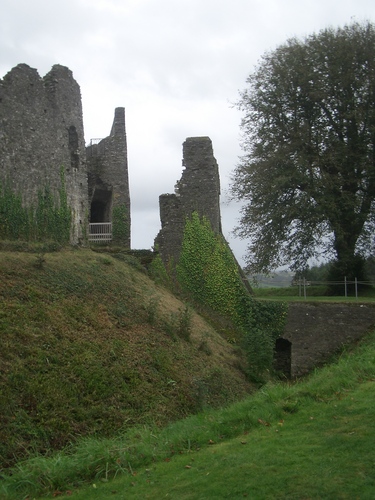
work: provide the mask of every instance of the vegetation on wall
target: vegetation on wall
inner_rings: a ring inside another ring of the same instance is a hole
[[[238,331],[243,344],[248,354],[250,370],[255,373],[259,373],[271,367],[275,340],[282,333],[286,314],[286,306],[281,303],[261,303],[253,299],[243,284],[237,265],[229,248],[222,236],[217,234],[213,231],[207,218],[202,218],[195,212],[186,222],[180,258],[176,270],[177,280],[183,292],[187,294],[197,303],[230,320]]]
[[[24,206],[21,195],[14,192],[9,183],[0,186],[0,239],[7,240],[18,240],[33,241],[52,240],[62,243],[68,243],[70,238],[71,219],[71,210],[68,204],[67,199],[64,170],[61,168],[60,176],[61,182],[57,200],[51,190],[50,186],[46,185],[39,191],[36,205]]]
[[[112,237],[114,242],[118,243],[129,244],[129,217],[128,210],[125,204],[121,204],[113,207],[112,216]]]
[[[22,206],[22,200],[20,195],[14,193],[8,183],[4,186],[0,185],[0,235],[1,239],[8,239],[13,240],[22,238],[29,239],[30,227],[30,216],[29,211]]]
[[[149,275],[153,280],[154,282],[167,288],[173,291],[174,287],[172,276],[172,273],[168,271],[164,265],[160,255],[157,248],[155,248],[156,255],[152,260],[150,264],[148,269]]]
[[[236,326],[242,326],[248,304],[249,295],[242,282],[237,266],[229,249],[224,239],[212,230],[209,220],[205,216],[201,219],[195,211],[186,222],[180,258],[177,267],[177,279],[183,291],[198,303],[203,304],[218,313],[229,318]]]

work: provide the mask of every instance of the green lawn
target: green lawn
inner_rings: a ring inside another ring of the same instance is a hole
[[[324,286],[306,286],[306,297],[303,287],[300,291],[298,287],[279,287],[257,288],[253,288],[254,295],[257,299],[278,300],[287,302],[302,301],[340,302],[375,302],[375,287],[368,287],[365,289],[359,289],[356,298],[354,290],[349,292],[347,297],[327,294],[327,288]]]
[[[295,383],[269,383],[250,398],[220,410],[210,410],[177,422],[158,431],[144,427],[111,441],[86,442],[68,455],[60,454],[52,459],[39,458],[19,466],[14,475],[3,480],[3,498],[37,498],[37,494],[82,499],[234,499],[246,498],[257,499],[375,499],[375,332],[352,352],[341,355],[335,363],[317,370],[308,377]]]
[[[375,427],[375,380],[364,383],[340,397],[327,401],[313,402],[300,410],[297,414],[285,415],[282,419],[262,425],[233,439],[205,447],[201,450],[183,454],[145,468],[141,468],[129,475],[107,483],[96,481],[86,488],[71,495],[75,500],[94,499],[185,499],[238,499],[246,497],[253,499],[373,499],[375,495],[374,445]]]

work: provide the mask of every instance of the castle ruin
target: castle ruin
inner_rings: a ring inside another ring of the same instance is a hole
[[[24,205],[31,205],[36,203],[39,190],[48,185],[53,192],[57,193],[61,183],[60,169],[64,167],[68,203],[72,210],[73,221],[71,239],[72,243],[77,243],[82,240],[88,208],[85,150],[80,89],[68,68],[58,65],[53,66],[52,70],[42,79],[36,71],[25,64],[20,64],[11,70],[0,82],[0,181],[10,184],[13,191],[22,195]]]
[[[109,136],[101,140],[92,140],[90,144],[86,149],[86,153],[88,176],[88,193],[90,209],[90,224],[110,223],[113,218],[113,213],[116,207],[124,207],[126,215],[126,233],[121,242],[128,248],[130,248],[130,200],[128,172],[127,145],[125,123],[125,110],[123,107],[115,108],[115,115],[111,131]]]
[[[19,64],[0,80],[0,185],[10,187],[14,193],[21,196],[23,205],[27,207],[35,207],[41,192],[48,187],[58,203],[63,171],[67,201],[72,215],[70,238],[71,244],[83,244],[87,241],[106,242],[115,236],[115,217],[122,219],[121,244],[130,249],[130,203],[125,115],[125,109],[121,107],[116,108],[112,128],[107,138],[93,140],[85,147],[80,88],[69,69],[60,65],[54,65],[49,73],[42,78],[36,70],[25,64]],[[218,165],[213,153],[212,143],[209,137],[190,137],[183,143],[183,173],[175,188],[175,193],[160,195],[160,209],[161,229],[155,240],[156,245],[164,263],[178,262],[186,219],[195,211],[201,216],[207,217],[216,233],[222,235],[220,207],[220,183]],[[245,285],[249,286],[247,279],[243,276]]]
[[[183,144],[183,163],[184,170],[180,179],[175,185],[175,194],[163,194],[159,198],[161,229],[155,240],[155,244],[165,265],[171,262],[178,263],[186,220],[195,211],[201,216],[207,217],[211,224],[212,230],[221,235],[220,192],[220,182],[217,162],[213,155],[212,143],[209,137],[189,137]]]
[[[130,249],[130,204],[125,116],[124,108],[116,108],[112,128],[108,137],[92,141],[85,147],[80,88],[69,69],[60,65],[54,65],[49,73],[41,79],[36,69],[20,63],[0,80],[0,196],[2,187],[9,186],[13,192],[20,195],[25,206],[36,206],[40,192],[47,186],[57,198],[61,185],[61,172],[64,174],[67,202],[71,210],[72,220],[70,240],[72,244],[85,243],[91,225],[111,225],[117,209],[126,214],[126,224],[121,243]],[[275,366],[287,376],[295,377],[304,374],[317,364],[325,361],[330,353],[335,352],[342,344],[358,340],[375,322],[375,308],[359,304],[355,307],[327,304],[295,304],[290,307],[283,338],[277,340]],[[207,217],[216,233],[222,235],[220,208],[220,183],[218,166],[213,154],[212,143],[208,137],[189,137],[183,144],[183,172],[173,194],[164,194],[159,197],[161,229],[155,241],[164,264],[178,264],[186,219],[195,211],[201,216]],[[251,293],[248,281],[238,265],[244,284]]]
[[[112,237],[112,223],[117,208],[127,215],[121,243],[130,249],[130,203],[125,115],[125,109],[121,107],[115,109],[114,121],[109,136],[103,139],[94,139],[85,147],[80,88],[69,69],[60,65],[53,66],[50,72],[42,78],[36,70],[25,64],[19,64],[0,80],[0,184],[10,186],[14,192],[22,196],[24,206],[35,206],[40,192],[47,186],[57,199],[61,182],[62,169],[66,185],[67,201],[72,213],[71,243],[76,244],[84,243],[87,237],[93,241],[103,241]],[[195,211],[207,217],[216,233],[221,234],[220,195],[220,182],[217,162],[213,155],[212,142],[208,137],[190,137],[183,143],[183,164],[185,168],[181,178],[176,185],[174,194],[160,195],[160,207],[161,229],[155,241],[164,262],[178,261],[186,218]]]
[[[201,217],[206,217],[210,223],[212,230],[225,240],[222,233],[220,203],[220,181],[218,165],[213,153],[212,140],[208,137],[188,137],[183,144],[183,157],[182,164],[184,169],[181,178],[175,185],[175,194],[162,194],[159,198],[161,229],[155,239],[155,245],[165,266],[173,269],[179,261],[186,219],[190,217],[194,211]],[[247,277],[232,252],[233,259],[236,264],[243,283],[249,293],[253,293]],[[226,243],[230,251],[230,246]]]
[[[14,193],[21,195],[24,206],[35,206],[40,192],[47,186],[57,198],[61,183],[61,171],[63,171],[66,186],[67,200],[72,216],[71,235],[70,240],[72,244],[83,243],[88,232],[89,222],[111,222],[113,210],[116,206],[123,206],[127,211],[127,232],[122,243],[130,247],[130,200],[129,191],[124,108],[117,108],[110,136],[95,144],[85,148],[81,95],[79,86],[69,69],[60,65],[54,65],[49,73],[41,78],[36,70],[25,64],[19,64],[0,80],[0,183],[11,187]]]

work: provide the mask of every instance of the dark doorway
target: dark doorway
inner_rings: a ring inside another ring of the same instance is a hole
[[[285,377],[287,378],[291,378],[291,348],[292,344],[286,339],[282,338],[278,338],[275,345],[274,364],[274,369]]]
[[[112,222],[110,219],[111,215],[112,191],[104,190],[100,189],[96,189],[91,203],[90,212],[90,223]]]

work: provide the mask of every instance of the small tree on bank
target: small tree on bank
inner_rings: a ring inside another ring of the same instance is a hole
[[[241,93],[238,108],[244,112],[242,123],[244,155],[234,172],[231,186],[233,197],[244,202],[238,233],[242,237],[250,240],[247,264],[252,272],[266,272],[286,263],[296,270],[304,268],[308,260],[322,250],[337,259],[336,270],[352,279],[361,268],[362,257],[369,253],[373,244],[375,205],[375,26],[368,22],[364,24],[355,23],[338,29],[326,29],[303,40],[291,39],[274,51],[264,55],[254,73],[249,76],[246,89]]]

